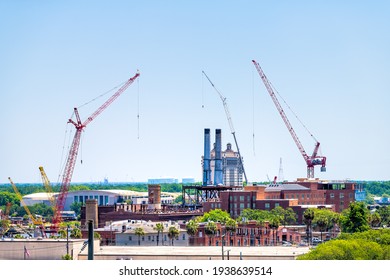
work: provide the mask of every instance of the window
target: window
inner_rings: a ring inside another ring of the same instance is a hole
[[[287,194],[285,196],[287,200],[289,197],[289,195]]]
[[[270,208],[270,203],[265,203],[265,208],[268,209]]]
[[[74,196],[74,202],[76,202],[77,204],[78,200],[78,196]]]
[[[240,209],[244,209],[245,205],[244,207],[244,203],[240,203]]]
[[[305,197],[305,195],[303,194],[301,196],[303,200]]]
[[[275,208],[279,206],[281,205],[279,203],[275,203]]]
[[[240,196],[240,201],[244,201],[244,196]]]
[[[334,193],[330,193],[330,198],[333,199],[334,199]]]
[[[344,193],[340,193],[339,195],[340,199],[344,198]]]
[[[149,234],[148,239],[148,241],[151,241],[151,236]]]
[[[184,233],[182,236],[182,240],[186,240],[186,235]]]
[[[129,241],[132,241],[132,236],[127,237],[129,238]]]

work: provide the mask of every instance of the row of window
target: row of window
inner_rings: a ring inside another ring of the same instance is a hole
[[[97,200],[99,205],[107,205],[109,201],[109,199],[107,195],[93,195],[95,196],[91,195],[87,196],[88,195],[82,196],[81,195],[79,196],[75,195],[74,198],[74,202],[78,203],[79,202],[83,203],[83,204],[89,199],[95,199]]]
[[[155,240],[155,235],[148,235],[147,238],[148,241],[154,242]],[[133,236],[137,242],[138,240],[138,236],[129,235],[128,238],[129,241],[133,241]],[[168,237],[167,235],[163,235],[163,240],[166,241],[167,241]],[[182,238],[180,239],[185,240],[186,240],[186,234],[182,234]],[[142,236],[141,239],[141,241],[145,241],[145,236]],[[179,237],[176,237],[176,240],[179,240]]]

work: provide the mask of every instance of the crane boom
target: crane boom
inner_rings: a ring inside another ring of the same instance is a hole
[[[43,167],[41,165],[39,168],[41,175],[43,183],[44,186],[48,195],[50,202],[51,205],[53,210],[53,214],[55,211],[56,203],[55,198],[53,194],[53,190],[52,190],[50,182]]]
[[[320,144],[317,140],[315,146],[313,153],[310,157],[305,150],[296,133],[288,119],[282,107],[277,98],[271,85],[259,64],[254,60],[252,60],[253,63],[268,92],[272,99],[287,128],[306,163],[307,167],[307,178],[314,178],[314,165],[321,165],[321,170],[322,172],[326,171],[326,157],[321,156],[317,156]]]
[[[10,177],[8,177],[9,180],[12,186],[15,193],[19,199],[26,212],[32,221],[34,225],[36,225],[40,227],[42,234],[43,237],[47,237],[45,235],[45,228],[42,220],[38,220],[33,216],[25,202],[24,203],[23,197]]]
[[[64,171],[59,195],[58,196],[55,210],[53,220],[53,226],[55,230],[61,221],[61,211],[63,210],[65,203],[71,180],[73,173],[80,144],[81,136],[83,129],[107,108],[111,104],[138,78],[140,74],[137,70],[137,72],[134,76],[127,80],[125,84],[104,103],[89,117],[88,117],[84,123],[82,123],[77,108],[74,108],[74,112],[76,117],[76,122],[69,118],[68,123],[71,123],[75,126],[76,130],[69,153],[65,167]]]
[[[208,80],[212,86],[218,94],[223,104],[225,112],[227,117],[231,132],[233,136],[237,150],[239,157],[240,166],[243,172],[244,176],[246,182],[248,182],[241,155],[237,141],[233,124],[229,109],[226,101],[226,97],[223,96],[214,85],[204,71],[202,71],[205,76]]]

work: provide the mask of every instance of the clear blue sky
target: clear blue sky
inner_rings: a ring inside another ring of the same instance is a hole
[[[71,126],[66,124],[75,107],[79,106],[123,82],[140,70],[140,79],[86,128],[72,182],[101,181],[106,177],[111,181],[144,181],[149,178],[172,177],[176,178],[191,177],[201,180],[201,157],[203,153],[203,129],[212,129],[212,140],[216,128],[222,128],[223,147],[233,140],[221,101],[202,73],[203,69],[227,100],[249,181],[263,181],[279,174],[279,158],[283,158],[283,178],[291,180],[307,176],[305,163],[269,96],[251,61],[257,60],[276,89],[320,142],[322,155],[327,157],[327,173],[321,173],[316,168],[316,176],[325,179],[390,180],[390,168],[390,77],[390,4],[386,1],[0,1],[0,110],[1,128],[0,148],[1,156],[0,183],[7,183],[9,175],[15,182],[41,182],[38,167],[42,164],[52,182],[58,182],[64,142],[68,145]],[[314,142],[294,118],[289,117],[307,152],[312,153]],[[106,96],[80,109],[81,119],[85,119],[110,96]],[[140,114],[139,127],[137,119],[138,109]],[[63,140],[68,127],[67,141]]]

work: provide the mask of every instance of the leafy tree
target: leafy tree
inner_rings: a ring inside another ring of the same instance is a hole
[[[368,216],[368,221],[371,227],[379,227],[381,223],[381,217],[377,211],[376,211],[372,213],[369,213]]]
[[[379,214],[381,221],[381,225],[389,227],[390,225],[390,206],[385,206],[387,207],[381,207],[375,212]]]
[[[219,222],[223,224],[225,224],[227,220],[231,218],[230,215],[230,214],[223,210],[219,209],[215,209],[203,214],[201,221],[202,222],[206,222],[210,221]]]
[[[207,222],[207,223],[205,227],[205,233],[210,239],[209,244],[210,246],[212,242],[211,242],[213,237],[215,236],[217,231],[217,227],[214,221],[211,221]]]
[[[368,210],[363,202],[354,202],[349,205],[348,209],[346,209],[342,212],[340,220],[343,232],[353,233],[356,232],[360,232],[364,231],[369,230],[368,214],[369,214]]]
[[[157,223],[155,227],[154,226],[154,230],[158,231],[157,232],[157,239],[156,237],[157,247],[159,244],[159,239],[160,233],[163,233],[164,227],[162,223]]]
[[[361,232],[352,233],[341,233],[337,239],[321,244],[316,248],[310,251],[308,254],[298,257],[298,259],[307,260],[356,260],[360,259],[369,260],[390,260],[390,229],[379,229],[377,230],[369,230]]]
[[[225,224],[225,229],[228,234],[229,238],[229,242],[230,244],[231,234],[231,233],[235,233],[236,231],[237,226],[237,222],[233,219],[228,219]]]
[[[355,240],[332,240],[328,242],[321,244],[315,249],[304,255],[298,257],[299,260],[379,260],[384,258],[384,251],[378,243],[361,239],[357,239]]]
[[[310,246],[310,236],[312,224],[313,219],[315,214],[313,209],[311,208],[309,208],[305,210],[303,216],[304,219],[303,220],[307,227],[306,228],[307,241]]]
[[[81,213],[81,208],[83,205],[83,203],[81,202],[74,202],[70,205],[70,209],[75,212],[76,216],[79,217]]]
[[[193,237],[195,236],[198,230],[199,224],[196,220],[192,219],[190,220],[186,223],[186,229],[188,234]]]
[[[0,205],[5,205],[9,202],[13,204],[14,205],[19,205],[20,203],[20,201],[17,196],[14,192],[5,191],[1,191],[0,194]]]
[[[269,226],[273,231],[273,242],[274,246],[277,245],[276,236],[277,230],[279,227],[281,223],[279,217],[277,216],[275,216],[271,218],[269,222]]]
[[[172,246],[174,246],[174,240],[178,238],[179,237],[179,233],[180,233],[178,229],[174,226],[170,226],[172,227],[169,227],[168,232],[168,236],[171,241]]]
[[[137,227],[134,232],[136,236],[137,234],[138,238],[138,245],[140,246],[141,239],[142,238],[140,237],[145,235],[144,229],[141,227]]]
[[[78,228],[74,228],[71,230],[70,237],[73,238],[82,238],[82,234],[80,229]]]
[[[280,206],[278,206],[271,210],[271,214],[277,216],[283,225],[288,225],[292,224],[296,222],[296,217],[295,213],[292,208],[287,208],[285,209]]]

